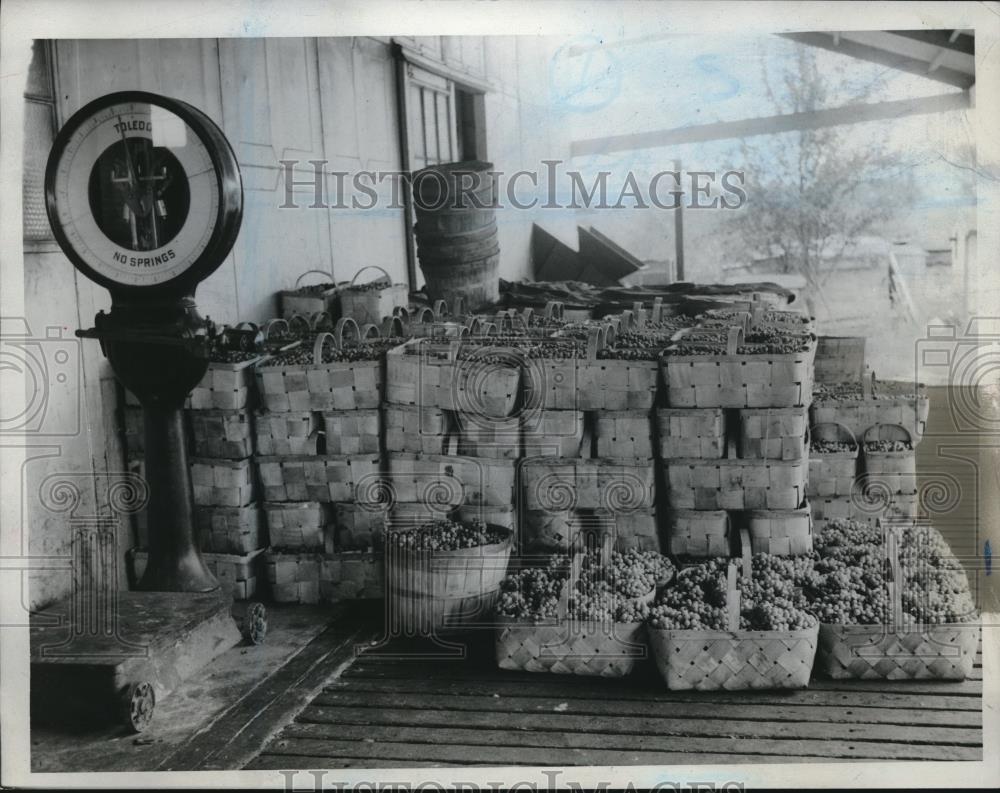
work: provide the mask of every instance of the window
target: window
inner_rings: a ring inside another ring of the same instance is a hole
[[[52,49],[48,41],[35,40],[32,47],[32,55],[25,92],[23,179],[22,183],[23,235],[25,240],[52,240],[52,234],[45,210],[44,185],[44,175],[47,158],[53,142],[56,127],[55,98],[52,65]]]
[[[455,93],[456,123],[456,134],[458,145],[458,159],[462,161],[469,160],[486,160],[485,121],[485,99],[484,94],[465,90],[456,86]]]

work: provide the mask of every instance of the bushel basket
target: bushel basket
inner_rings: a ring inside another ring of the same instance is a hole
[[[391,317],[396,306],[405,306],[408,301],[408,286],[402,283],[393,284],[390,276],[387,271],[376,265],[368,265],[358,270],[350,282],[340,286],[340,316],[352,319],[360,325],[369,324],[379,325],[385,317]],[[362,272],[371,269],[379,270],[382,276],[367,284],[356,284],[358,277]]]
[[[506,538],[500,543],[446,551],[410,550],[393,542],[391,521],[385,539],[385,567],[388,604],[387,619],[391,624],[386,626],[392,635],[404,634],[424,636],[448,632],[478,622],[485,623],[499,594],[499,587],[506,573],[512,545],[512,530],[497,526],[489,527],[504,533]]]

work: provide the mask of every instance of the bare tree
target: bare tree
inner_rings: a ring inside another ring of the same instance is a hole
[[[824,127],[742,139],[738,153],[746,172],[747,206],[735,219],[732,230],[746,251],[780,258],[786,271],[803,274],[815,295],[832,274],[823,264],[839,257],[852,242],[889,221],[900,206],[912,205],[916,193],[912,170],[900,155],[886,150],[878,126],[870,123],[862,143],[858,132],[847,126]],[[774,115],[811,112],[837,105],[858,104],[877,100],[885,88],[881,71],[865,81],[852,80],[843,67],[820,68],[814,50],[798,44],[792,57],[777,73],[771,59],[761,58],[766,99]]]

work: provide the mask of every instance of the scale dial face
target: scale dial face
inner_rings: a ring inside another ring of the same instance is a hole
[[[235,156],[221,131],[208,117],[188,104],[143,92],[123,92],[95,100],[76,113],[61,130],[50,154],[46,174],[46,207],[56,238],[72,262],[87,276],[113,290],[142,291],[145,295],[178,287],[191,288],[220,265],[235,241],[242,215],[242,186]]]

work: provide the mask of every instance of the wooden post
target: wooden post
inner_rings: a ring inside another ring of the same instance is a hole
[[[675,210],[675,255],[676,261],[675,276],[677,281],[685,281],[684,260],[683,225],[683,198]],[[674,161],[674,168],[678,175],[679,181],[682,167],[680,159]]]

